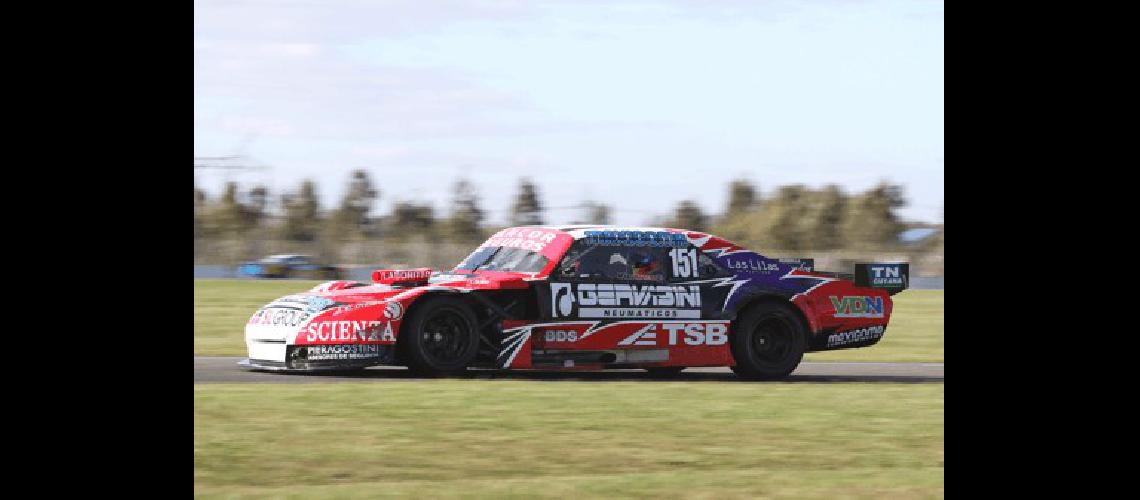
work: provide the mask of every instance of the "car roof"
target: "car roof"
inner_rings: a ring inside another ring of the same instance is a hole
[[[684,235],[693,245],[707,252],[713,252],[720,256],[741,251],[748,251],[744,247],[723,238],[705,232],[666,227],[636,226],[599,225],[581,224],[577,225],[547,225],[519,226],[506,229],[515,229],[534,228],[560,232],[569,235],[576,241],[586,237],[586,231],[605,231],[666,232]]]
[[[593,231],[624,231],[647,232],[697,233],[696,231],[687,231],[673,228],[640,226],[626,226],[610,225],[588,224],[579,224],[575,225],[550,225],[520,226],[516,228],[531,228],[551,230],[567,233],[572,236],[575,240],[584,238],[586,230]]]

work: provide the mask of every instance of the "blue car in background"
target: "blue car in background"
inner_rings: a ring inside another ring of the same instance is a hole
[[[344,272],[338,267],[316,263],[312,257],[307,255],[283,254],[269,256],[256,261],[244,262],[238,266],[238,274],[243,277],[264,278],[285,278],[338,280],[343,278]]]

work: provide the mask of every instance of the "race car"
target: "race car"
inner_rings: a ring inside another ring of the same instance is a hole
[[[257,261],[244,262],[238,266],[238,275],[257,278],[297,278],[320,279],[341,279],[345,272],[334,266],[317,264],[311,256],[303,255],[282,254],[268,256]]]
[[[436,272],[428,268],[373,271],[372,282],[327,281],[306,292],[284,296],[255,311],[244,329],[249,357],[239,363],[251,369],[295,371],[358,369],[375,365],[399,365],[425,376],[454,375],[471,367],[547,370],[583,370],[638,368],[659,374],[676,373],[688,367],[730,367],[738,376],[750,379],[777,379],[791,374],[806,352],[871,346],[882,339],[892,311],[892,296],[908,287],[908,263],[861,263],[850,274],[814,271],[814,260],[769,258],[707,233],[667,228],[592,226],[527,226],[499,230],[451,271]]]

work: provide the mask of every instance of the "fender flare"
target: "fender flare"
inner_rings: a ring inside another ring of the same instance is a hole
[[[739,318],[740,313],[760,303],[773,302],[787,305],[798,314],[806,326],[810,337],[814,335],[819,331],[819,323],[815,320],[814,311],[811,307],[809,301],[797,301],[791,300],[787,297],[779,294],[768,292],[761,292],[750,297],[745,301],[731,314],[731,319],[734,323]]]

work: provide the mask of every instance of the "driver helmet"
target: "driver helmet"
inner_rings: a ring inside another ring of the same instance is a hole
[[[631,260],[633,260],[633,267],[636,274],[647,274],[655,270],[657,262],[656,261],[651,254],[642,254],[638,253],[633,255]]]

